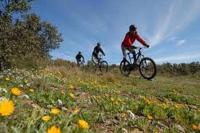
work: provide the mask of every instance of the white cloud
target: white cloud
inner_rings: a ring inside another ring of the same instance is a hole
[[[188,53],[186,54],[176,55],[168,57],[163,57],[155,59],[155,60],[157,63],[172,62],[191,62],[197,59],[200,59],[200,53]]]
[[[161,13],[161,16],[158,18],[160,19],[157,24],[158,25],[155,29],[155,33],[153,35],[152,39],[150,40],[152,45],[154,46],[159,44],[164,40],[168,38],[177,34],[182,30],[183,30],[190,24],[199,16],[200,16],[200,5],[199,7],[200,2],[197,0],[184,1],[176,0],[177,1],[172,1],[172,2],[169,7],[167,12]]]

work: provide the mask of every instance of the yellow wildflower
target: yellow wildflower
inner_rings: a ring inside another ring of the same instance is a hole
[[[78,124],[79,122],[79,127],[83,129],[88,129],[89,128],[89,124],[84,120],[79,120]]]
[[[160,105],[165,109],[168,107],[167,104],[163,103]]]
[[[194,130],[198,130],[198,126],[194,124],[192,124],[192,129]]]
[[[118,101],[114,101],[114,104],[119,105],[119,102]]]
[[[121,117],[124,118],[126,117],[126,113],[121,113]]]
[[[75,112],[75,114],[79,112],[81,110],[77,108],[76,107],[73,111],[74,114]]]
[[[48,115],[46,115],[42,117],[42,120],[46,122],[50,120],[52,118]]]
[[[196,130],[200,131],[200,124],[197,125],[193,124],[192,125],[192,129],[195,130]]]
[[[147,115],[147,118],[150,120],[154,119],[153,118],[153,116],[149,115]]]
[[[21,94],[21,90],[18,88],[15,87],[11,89],[11,93],[16,96],[22,95]]]
[[[61,76],[62,76],[61,72],[58,72],[58,75]]]
[[[69,93],[69,95],[71,98],[75,98],[74,94],[73,93]]]
[[[51,126],[48,130],[48,133],[61,133],[60,127],[59,129],[58,127],[54,125],[55,126]]]
[[[5,78],[6,81],[10,81],[10,78],[8,77]]]
[[[65,94],[64,90],[61,90],[61,94]]]
[[[74,89],[74,86],[73,85],[69,85],[69,89]]]
[[[124,101],[120,98],[118,98],[119,103],[120,102],[122,102]]]
[[[7,116],[11,115],[14,111],[14,105],[13,101],[5,99],[1,101],[0,102],[0,115],[5,116]]]
[[[182,108],[184,106],[180,104],[175,104],[175,107],[178,109]]]
[[[57,115],[60,113],[60,109],[56,108],[52,108],[51,111],[52,114]]]
[[[111,99],[112,102],[115,100],[112,96]]]
[[[152,102],[148,99],[146,98],[144,99],[147,104],[151,104]]]
[[[34,92],[34,90],[33,89],[29,89],[30,92]]]

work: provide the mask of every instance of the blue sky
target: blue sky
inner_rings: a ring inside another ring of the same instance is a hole
[[[138,32],[151,47],[150,49],[145,49],[144,54],[154,59],[158,63],[170,62],[173,63],[200,61],[200,0],[34,0],[32,10],[38,14],[44,20],[49,21],[56,26],[61,33],[64,40],[59,49],[51,51],[51,55],[55,58],[61,58],[74,61],[74,57],[78,51],[81,51],[87,60],[91,58],[91,53],[97,42],[101,42],[103,48],[106,53],[105,59],[111,64],[120,62],[122,58],[121,47],[121,43],[127,31],[130,24],[135,24],[138,28]],[[135,45],[140,45],[137,41]]]

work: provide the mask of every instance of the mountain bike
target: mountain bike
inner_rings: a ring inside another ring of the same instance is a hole
[[[77,59],[77,65],[79,66],[83,66],[85,62],[85,60],[83,56],[82,55],[80,59]]]
[[[95,72],[98,68],[100,71],[100,72],[104,72],[103,73],[108,71],[108,62],[104,60],[103,60],[102,56],[104,55],[100,54],[98,55],[98,59],[93,56],[92,57],[92,62],[94,63],[95,67]]]
[[[155,64],[154,60],[148,57],[144,57],[144,56],[141,51],[143,48],[136,47],[137,50],[138,48],[138,51],[135,56],[136,56],[136,60],[134,62],[134,53],[130,52],[130,51],[127,53],[128,57],[128,59],[124,58],[121,62],[120,65],[120,69],[121,73],[125,76],[129,76],[131,72],[132,71],[138,69],[139,69],[139,71],[141,75],[144,79],[150,80],[156,76],[156,72],[157,72],[156,68],[156,64]]]

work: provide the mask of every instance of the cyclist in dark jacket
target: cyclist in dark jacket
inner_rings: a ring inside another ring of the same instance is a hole
[[[96,47],[95,45],[94,51],[93,49],[92,56],[93,56],[95,60],[97,60],[98,63],[100,60],[99,54],[101,53],[102,54],[105,56],[105,54],[101,47],[101,44],[99,43],[98,42]]]
[[[76,58],[77,64],[79,64],[81,60],[81,58],[85,59],[84,58],[81,52],[79,51],[75,58]]]

